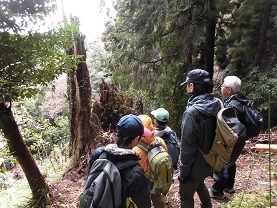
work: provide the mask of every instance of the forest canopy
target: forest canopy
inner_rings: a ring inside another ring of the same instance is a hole
[[[235,75],[241,78],[243,82],[243,93],[247,94],[251,104],[263,111],[265,118],[269,107],[268,98],[270,92],[272,98],[277,97],[276,82],[276,52],[277,42],[276,33],[277,25],[276,18],[277,6],[275,1],[266,0],[220,1],[157,1],[135,1],[117,0],[115,6],[117,16],[114,22],[110,22],[102,38],[105,44],[105,49],[108,55],[104,66],[111,70],[113,83],[118,84],[124,90],[143,98],[146,113],[160,106],[167,108],[171,115],[171,122],[175,129],[179,130],[180,117],[186,106],[186,95],[184,89],[179,86],[185,73],[194,68],[201,68],[207,70],[213,78],[215,85],[215,93],[219,96],[219,87],[225,75]],[[271,99],[272,109],[276,109],[276,99]],[[276,125],[277,117],[273,116],[271,125]],[[267,121],[265,127],[267,129]]]

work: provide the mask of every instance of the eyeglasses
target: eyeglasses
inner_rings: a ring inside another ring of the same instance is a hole
[[[219,86],[222,88],[231,88],[223,85]]]

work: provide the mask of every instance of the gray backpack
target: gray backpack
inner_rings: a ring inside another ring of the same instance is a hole
[[[121,178],[120,171],[128,167],[133,166],[139,164],[134,160],[125,160],[113,163],[107,157],[107,153],[105,152],[100,155],[100,157],[93,164],[90,171],[83,193],[79,197],[80,208],[117,208],[121,206],[122,202],[122,182]]]

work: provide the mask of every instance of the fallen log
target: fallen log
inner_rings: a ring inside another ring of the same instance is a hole
[[[255,150],[260,151],[269,151],[269,144],[256,144],[255,146]],[[277,152],[277,144],[270,144],[270,151],[273,152]]]

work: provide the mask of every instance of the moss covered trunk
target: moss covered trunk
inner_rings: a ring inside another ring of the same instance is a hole
[[[49,191],[48,185],[46,183],[35,161],[20,132],[11,110],[11,104],[7,107],[3,101],[0,105],[0,128],[3,132],[4,136],[7,140],[9,149],[13,156],[19,163],[27,179],[33,195],[33,197],[37,203],[41,207],[45,207],[46,195]]]

